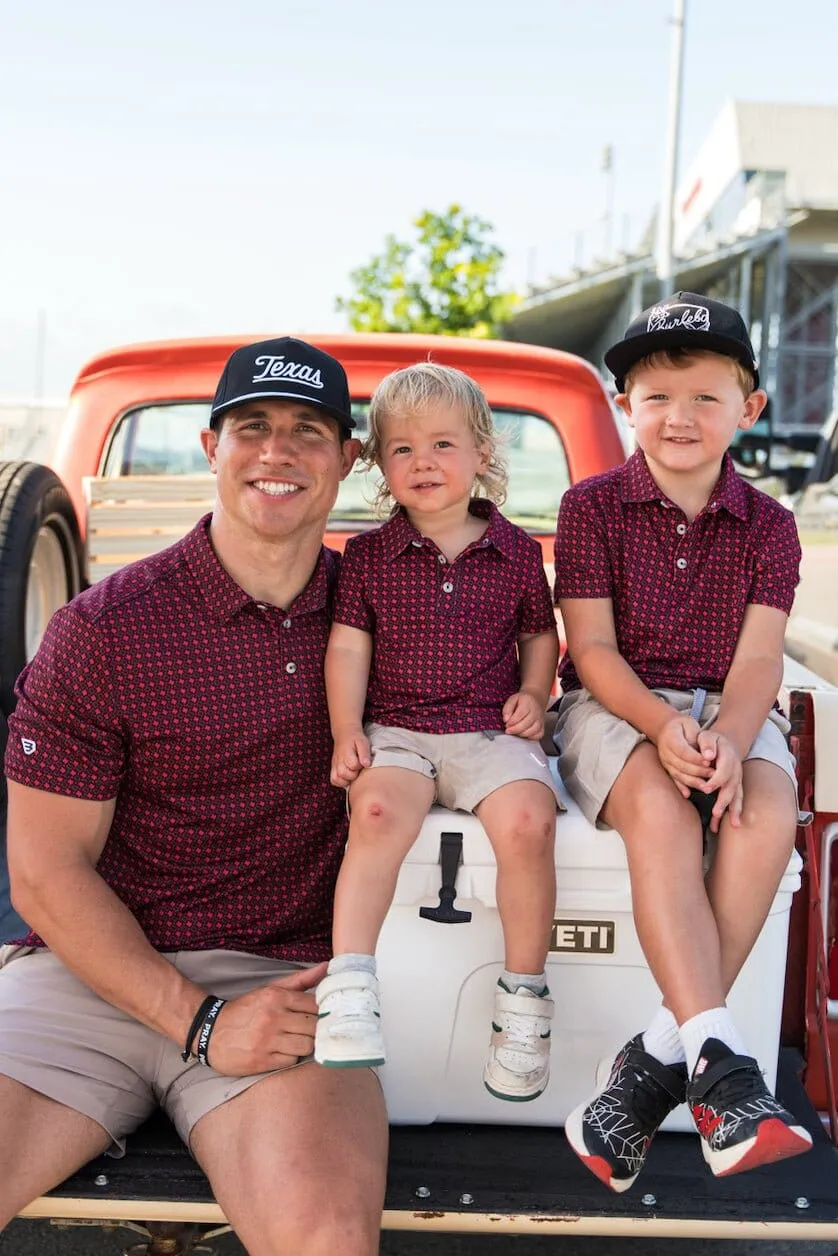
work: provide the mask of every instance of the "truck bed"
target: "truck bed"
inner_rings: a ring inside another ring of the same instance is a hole
[[[702,1161],[697,1136],[682,1134],[663,1134],[654,1142],[643,1178],[626,1194],[612,1195],[578,1163],[559,1129],[470,1125],[395,1126],[391,1130],[390,1168],[382,1228],[398,1230],[535,1234],[617,1235],[785,1240],[838,1240],[838,1158],[798,1079],[800,1056],[786,1049],[779,1056],[778,1093],[814,1134],[813,1151],[783,1164],[724,1179],[714,1179]],[[100,1158],[24,1211],[24,1217],[63,1217],[137,1221],[170,1220],[223,1224],[224,1218],[203,1175],[165,1119],[157,1115],[133,1137],[125,1159]]]

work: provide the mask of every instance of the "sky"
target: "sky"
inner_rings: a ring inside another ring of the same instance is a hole
[[[349,272],[380,250],[388,233],[407,238],[416,214],[455,203],[493,224],[493,237],[507,254],[504,282],[519,291],[605,253],[603,148],[613,150],[612,247],[635,246],[649,223],[661,186],[667,121],[672,0],[381,0],[144,0],[140,5],[111,0],[0,0],[0,397],[65,396],[81,363],[104,347],[136,340],[207,334],[335,331],[346,326],[334,298],[350,292]],[[828,0],[687,0],[680,169],[690,162],[726,98],[838,104],[838,9]]]

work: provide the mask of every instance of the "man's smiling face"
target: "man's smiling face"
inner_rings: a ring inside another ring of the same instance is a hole
[[[265,540],[279,540],[313,528],[322,533],[342,479],[346,477],[356,458],[360,444],[355,440],[342,440],[337,421],[319,408],[294,400],[257,399],[230,410],[223,418],[218,430],[206,429],[202,434],[202,445],[217,482],[216,513],[221,512],[229,526]]]

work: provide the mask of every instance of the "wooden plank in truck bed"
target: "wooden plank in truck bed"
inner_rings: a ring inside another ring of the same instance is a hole
[[[781,1164],[725,1179],[714,1179],[702,1160],[697,1135],[661,1134],[652,1146],[647,1167],[635,1187],[621,1196],[608,1192],[577,1160],[559,1129],[442,1124],[391,1128],[390,1165],[383,1228],[419,1231],[597,1235],[788,1240],[838,1240],[838,1154],[830,1144],[797,1076],[799,1057],[792,1051],[781,1052],[778,1092],[812,1132],[816,1142],[812,1152]],[[178,1220],[220,1224],[225,1220],[204,1176],[163,1117],[156,1117],[131,1139],[125,1159],[100,1158],[21,1214],[26,1217],[62,1217],[146,1220]]]
[[[210,474],[188,476],[155,476],[87,477],[83,482],[87,513],[86,553],[88,580],[93,584],[129,563],[164,549],[186,534],[202,516],[212,509],[215,493],[215,477]]]

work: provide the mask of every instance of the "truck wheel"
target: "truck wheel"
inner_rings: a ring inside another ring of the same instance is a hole
[[[0,710],[10,715],[14,704],[13,688],[17,675],[36,652],[52,613],[81,590],[83,555],[77,516],[71,499],[61,480],[46,466],[29,462],[0,462]]]

